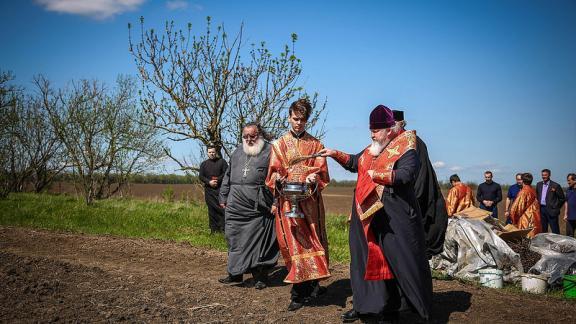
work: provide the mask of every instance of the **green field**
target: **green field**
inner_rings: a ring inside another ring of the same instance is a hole
[[[87,207],[81,199],[66,195],[32,194],[11,194],[6,200],[0,200],[0,225],[18,226],[36,228],[92,234],[104,234],[125,237],[151,238],[187,242],[193,246],[204,247],[226,252],[226,243],[223,234],[210,234],[208,223],[207,209],[204,204],[175,202],[170,203],[131,199],[112,199],[97,201],[92,205]],[[327,223],[330,254],[331,260],[339,262],[349,262],[348,237],[348,227],[345,216],[327,215]]]

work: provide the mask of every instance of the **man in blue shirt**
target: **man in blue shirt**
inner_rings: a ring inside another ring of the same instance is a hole
[[[564,204],[564,219],[566,222],[566,236],[574,237],[576,226],[576,174],[570,173],[567,177],[568,188],[566,196],[566,201]]]
[[[492,181],[493,175],[491,171],[486,171],[484,174],[485,182],[478,186],[476,198],[479,203],[479,207],[484,210],[491,211],[494,218],[498,219],[498,209],[497,205],[502,199],[502,193],[501,186],[497,183]]]
[[[512,224],[512,222],[509,216],[509,212],[511,207],[519,192],[522,188],[523,181],[522,180],[522,173],[517,173],[516,176],[516,184],[510,186],[508,192],[506,200],[505,207],[506,224]]]

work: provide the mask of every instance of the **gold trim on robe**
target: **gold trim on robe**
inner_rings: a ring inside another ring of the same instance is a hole
[[[454,185],[449,191],[446,200],[446,204],[448,216],[451,216],[457,213],[474,205],[474,199],[472,189],[468,186],[460,182]]]
[[[288,132],[273,143],[270,159],[270,163],[266,183],[275,193],[278,203],[276,215],[276,231],[280,250],[289,273],[283,281],[289,283],[298,283],[318,279],[330,277],[329,269],[328,243],[325,223],[325,212],[321,192],[330,180],[325,156],[308,159],[302,159],[302,157],[312,155],[324,148],[319,140],[306,133],[300,139]],[[318,175],[317,188],[310,191],[310,197],[297,203],[306,218],[289,218],[283,215],[291,209],[291,202],[280,195],[276,190],[276,180],[283,178],[290,182],[305,182],[306,177],[311,174]]]
[[[510,217],[514,225],[519,229],[523,229],[534,228],[526,235],[531,238],[537,234],[542,232],[540,209],[540,207],[535,190],[530,185],[523,185],[523,186],[513,203],[510,209]]]

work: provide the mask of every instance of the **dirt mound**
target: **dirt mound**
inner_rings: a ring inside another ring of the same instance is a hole
[[[347,266],[338,264],[332,266],[332,278],[321,283],[329,289],[311,305],[295,312],[285,311],[289,301],[290,286],[282,282],[286,270],[278,265],[272,273],[271,287],[261,291],[254,289],[251,277],[246,275],[244,284],[226,287],[216,280],[225,275],[226,254],[192,247],[182,243],[73,234],[4,227],[0,227],[0,322],[70,321],[221,322],[265,322],[338,323],[340,314],[351,306],[351,292]],[[576,317],[572,316],[574,303],[554,298],[528,295],[473,286],[454,281],[434,281],[433,322],[496,322],[515,323],[538,322],[574,322]],[[413,322],[416,318],[410,314],[402,314],[402,322]]]

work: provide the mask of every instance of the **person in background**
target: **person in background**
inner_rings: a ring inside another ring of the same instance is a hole
[[[551,233],[560,234],[559,227],[559,216],[561,208],[566,200],[562,187],[557,183],[550,179],[551,173],[550,169],[543,169],[541,173],[543,181],[538,182],[536,189],[538,200],[540,204],[540,208],[542,227],[542,232],[548,232],[548,225],[550,225]]]
[[[532,173],[523,173],[521,177],[523,184],[521,191],[519,192],[510,209],[509,215],[513,225],[520,229],[525,229],[532,228],[532,230],[526,235],[531,238],[541,232],[540,210],[535,190],[531,186],[533,179]]]
[[[501,186],[497,183],[493,181],[493,175],[491,171],[485,171],[484,175],[485,181],[478,186],[476,198],[479,203],[479,207],[484,210],[492,212],[492,217],[498,219],[498,204],[502,199],[502,193]]]
[[[517,173],[515,177],[516,181],[516,183],[510,186],[508,191],[507,196],[505,203],[505,208],[506,224],[510,224],[512,223],[509,215],[510,208],[515,199],[522,188],[523,184],[522,175],[524,173]]]
[[[457,174],[453,174],[449,179],[452,186],[448,193],[446,201],[448,216],[451,216],[457,213],[474,205],[474,200],[472,190],[470,187],[461,182],[460,178]]]
[[[228,166],[225,160],[220,157],[215,146],[208,146],[207,151],[208,159],[202,162],[199,169],[199,179],[204,185],[204,191],[205,201],[208,207],[209,225],[211,234],[224,231],[224,211],[221,207],[218,200],[221,183]]]
[[[568,189],[566,193],[566,201],[564,204],[564,219],[566,222],[566,235],[574,238],[576,231],[576,173],[570,173],[567,177]]]

